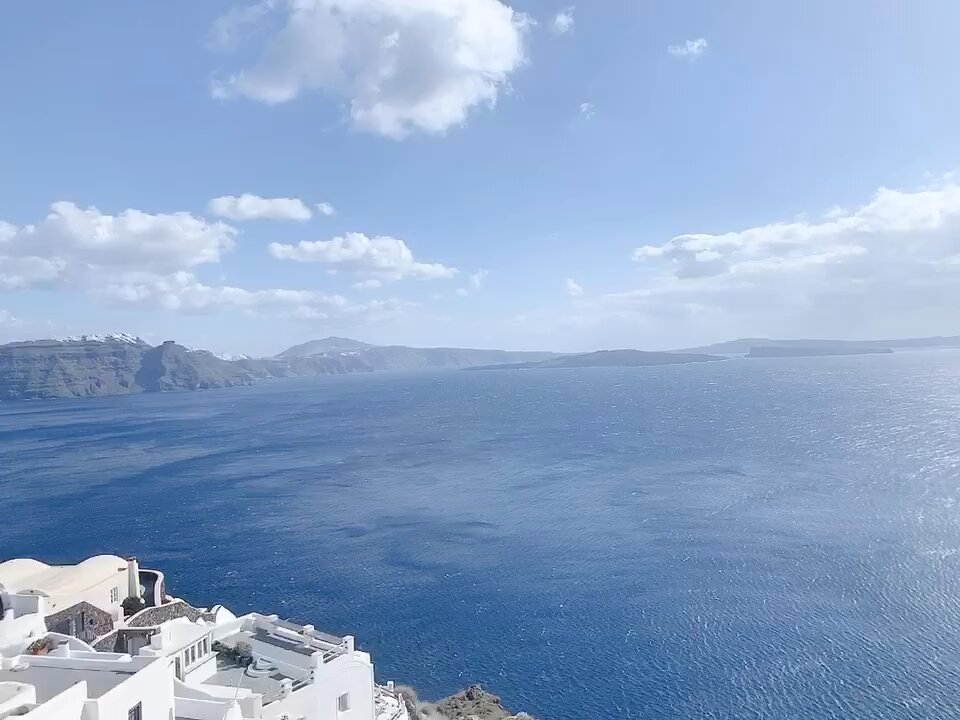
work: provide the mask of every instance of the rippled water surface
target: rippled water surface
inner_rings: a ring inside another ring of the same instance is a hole
[[[950,718],[960,711],[960,351],[858,357],[747,361],[655,368],[377,375],[289,382],[202,393],[0,405],[0,554],[69,562],[100,552],[134,553],[165,571],[173,591],[197,604],[272,611],[337,632],[353,631],[375,658],[379,677],[414,682],[425,695],[438,696],[477,680],[544,720],[748,718]]]

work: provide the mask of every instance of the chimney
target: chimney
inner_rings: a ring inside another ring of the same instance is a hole
[[[139,565],[136,557],[131,556],[127,559],[128,577],[128,589],[127,591],[128,597],[141,597],[141,593],[139,579]]]

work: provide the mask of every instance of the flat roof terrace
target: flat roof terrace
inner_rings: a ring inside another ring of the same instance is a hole
[[[264,657],[277,660],[287,664],[302,668],[306,671],[313,667],[312,655],[320,653],[323,662],[328,662],[334,658],[347,652],[346,644],[342,639],[331,637],[336,643],[318,639],[309,635],[293,638],[273,633],[259,627],[252,630],[242,630],[220,639],[220,643],[228,647],[235,648],[239,642],[247,643],[255,657]]]
[[[88,697],[98,698],[116,687],[134,674],[131,672],[66,668],[51,666],[29,665],[28,660],[21,669],[0,669],[0,683],[5,682],[21,683],[34,686],[38,705],[46,702],[81,681],[86,681]]]

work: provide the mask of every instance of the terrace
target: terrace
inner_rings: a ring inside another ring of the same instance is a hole
[[[216,671],[202,683],[206,686],[223,686],[233,688],[244,688],[261,695],[264,705],[285,698],[291,693],[313,682],[317,668],[351,651],[352,638],[340,638],[313,630],[312,626],[300,626],[269,616],[254,615],[237,630],[218,639],[214,646],[217,656]]]

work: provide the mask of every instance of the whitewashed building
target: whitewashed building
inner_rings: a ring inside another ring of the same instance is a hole
[[[352,636],[339,637],[281,620],[277,616],[254,613],[238,617],[221,606],[208,611],[192,607],[174,598],[124,618],[122,612],[111,630],[91,642],[47,628],[49,590],[60,585],[47,583],[39,594],[33,581],[21,586],[10,568],[27,568],[17,561],[7,570],[3,593],[3,615],[0,621],[0,719],[25,716],[39,720],[407,720],[404,699],[390,685],[376,686],[370,655],[357,649]],[[86,580],[68,587],[83,589],[81,602],[100,601],[100,582],[86,587]],[[102,562],[104,572],[113,566]]]

